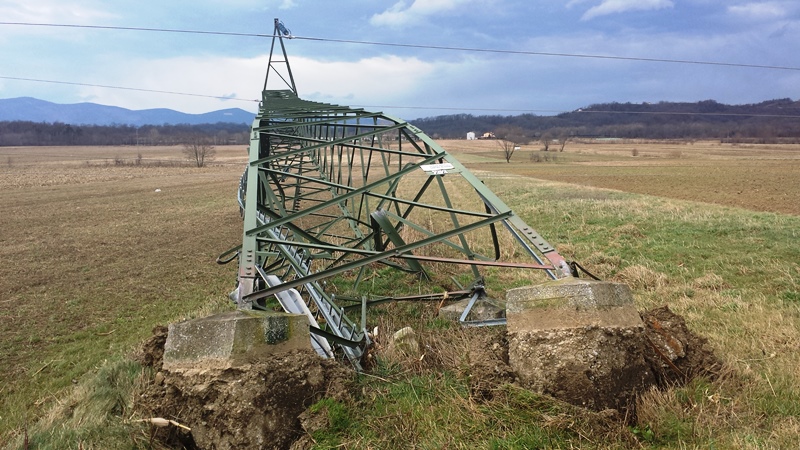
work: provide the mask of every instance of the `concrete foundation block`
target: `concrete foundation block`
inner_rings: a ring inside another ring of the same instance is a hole
[[[192,320],[170,324],[164,351],[163,366],[164,370],[195,369],[221,369],[248,364],[258,360],[260,356],[297,349],[311,349],[307,316],[267,311],[253,311],[237,310]]]
[[[642,321],[634,305],[632,295],[629,286],[619,283],[570,278],[566,278],[537,285],[512,289],[507,292],[506,315],[510,332],[544,330],[593,326],[606,327],[643,327]]]
[[[625,410],[632,408],[636,393],[644,391],[656,382],[644,358],[646,339],[644,325],[635,307],[629,288],[623,284],[569,278],[508,291],[506,316],[508,324],[509,362],[521,383],[530,389],[550,395],[573,404],[596,410],[610,409]]]

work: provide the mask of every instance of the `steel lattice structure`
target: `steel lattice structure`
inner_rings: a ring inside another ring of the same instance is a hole
[[[553,279],[571,276],[569,266],[558,252],[462,164],[419,129],[406,122],[377,112],[299,99],[283,41],[288,32],[276,18],[269,64],[259,111],[253,123],[248,165],[240,183],[239,201],[243,216],[244,228],[241,246],[220,257],[238,254],[238,286],[233,295],[240,309],[258,308],[269,297],[275,296],[287,312],[308,314],[314,348],[322,355],[333,357],[336,347],[358,367],[366,336],[364,316],[368,301],[345,307],[324,289],[327,279],[347,273],[359,284],[365,273],[377,266],[388,266],[427,277],[431,265],[463,267],[475,280],[472,286],[448,294],[472,299],[462,318],[463,323],[472,304],[484,294],[481,271],[486,265],[541,270]],[[529,263],[502,261],[499,234],[505,232]],[[423,294],[415,298],[441,298],[447,294]],[[267,89],[269,83],[277,80],[284,89]],[[361,310],[361,321],[347,315],[353,310]],[[504,320],[479,323],[498,324]]]

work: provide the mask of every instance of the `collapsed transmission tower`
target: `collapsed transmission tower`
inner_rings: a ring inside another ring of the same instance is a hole
[[[557,251],[457,160],[415,126],[382,113],[299,99],[283,40],[292,36],[277,18],[259,111],[252,125],[249,162],[241,180],[238,196],[244,224],[241,246],[222,254],[220,260],[238,259],[238,286],[231,296],[241,309],[264,308],[268,299],[276,299],[286,312],[308,315],[314,349],[325,357],[344,356],[358,368],[366,340],[366,307],[384,300],[470,299],[460,321],[468,325],[503,325],[504,319],[466,321],[473,304],[486,295],[482,270],[493,267],[543,271],[551,280],[571,276],[570,266]],[[460,269],[473,283],[460,283],[452,277],[459,290],[389,298],[347,298],[325,291],[333,277],[345,277],[356,286],[376,270],[386,267],[416,274],[424,279],[443,267]],[[268,89],[268,84],[278,83],[282,89]]]

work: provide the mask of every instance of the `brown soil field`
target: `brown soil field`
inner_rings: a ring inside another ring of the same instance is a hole
[[[216,165],[200,169],[184,164],[180,147],[62,147],[0,148],[0,256],[5,263],[0,266],[0,417],[0,435],[4,423],[15,423],[28,414],[18,406],[27,399],[43,399],[32,410],[55,400],[54,394],[65,387],[62,380],[78,379],[93,368],[97,361],[114,354],[123,354],[147,336],[154,325],[195,313],[201,306],[225,301],[219,294],[234,288],[235,267],[214,265],[215,256],[241,242],[241,220],[235,199],[238,182],[247,158],[244,146],[218,147]],[[141,165],[134,162],[141,153]]]
[[[524,146],[506,163],[498,143],[494,141],[440,140],[442,146],[455,155],[471,170],[507,173],[535,178],[664,197],[717,204],[759,211],[785,213],[800,215],[800,145],[766,145],[722,144],[710,141],[700,142],[619,141],[607,142],[590,141],[568,142],[563,152],[554,151],[542,152],[539,143]]]

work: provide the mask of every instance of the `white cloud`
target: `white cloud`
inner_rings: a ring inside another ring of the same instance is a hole
[[[226,100],[189,96],[101,88],[88,86],[80,88],[80,100],[111,105],[117,105],[132,109],[160,108],[166,105],[183,112],[200,113],[218,109],[238,107],[249,110],[255,110],[257,102],[233,101],[229,99],[259,100],[266,66],[266,57],[252,58],[206,57],[182,57],[158,59],[130,59],[109,66],[92,74],[92,83],[164,91],[227,97]]]
[[[290,9],[296,7],[297,3],[293,0],[283,0],[280,6],[279,5],[279,9],[284,10]]]
[[[424,17],[442,12],[448,11],[462,7],[475,0],[414,0],[411,5],[407,5],[406,2],[401,0],[396,3],[384,12],[373,15],[370,19],[370,23],[375,26],[380,26],[399,27]]]
[[[0,16],[4,21],[13,22],[48,23],[91,24],[106,19],[116,16],[102,9],[84,6],[85,2],[49,0],[41,0],[33,2],[29,0],[5,0],[0,5]]]
[[[585,3],[592,0],[571,0],[567,3],[566,7],[569,8],[571,8],[582,3]]]
[[[606,15],[626,12],[631,11],[642,11],[669,8],[674,6],[673,1],[669,0],[602,0],[601,4],[592,7],[583,14],[581,20],[590,20],[596,17]],[[569,6],[577,2],[571,1]]]
[[[425,78],[437,70],[437,65],[414,57],[406,58],[395,56],[379,56],[351,62],[325,62],[304,58],[291,58],[292,69],[297,81],[297,87],[301,97],[312,99],[330,99],[325,101],[341,102],[346,99],[355,99],[359,101],[391,101],[389,97],[406,96],[420,85]]]
[[[784,18],[788,12],[783,2],[770,1],[768,2],[755,2],[738,5],[733,5],[728,7],[728,12],[732,15],[751,20],[768,20]]]
[[[323,61],[296,56],[289,59],[301,98],[341,104],[387,102],[406,98],[425,84],[426,79],[441,70],[445,70],[445,65],[423,61],[417,58],[405,58],[394,56],[373,57],[351,62],[337,61]],[[114,65],[106,74],[93,74],[92,83],[224,97],[231,99],[260,100],[267,64],[267,54],[252,58],[181,57],[150,60],[128,60],[124,63]],[[132,109],[157,108],[169,104],[171,108],[185,112],[198,113],[224,108],[238,107],[255,111],[256,102],[249,102],[111,89],[87,86],[81,88],[80,101],[122,106]],[[269,89],[285,88],[274,83],[271,75]]]

